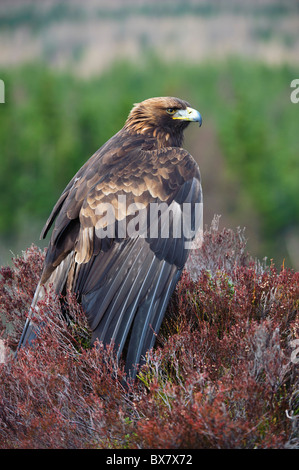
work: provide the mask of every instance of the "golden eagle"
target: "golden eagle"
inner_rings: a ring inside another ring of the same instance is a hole
[[[114,343],[118,357],[124,357],[127,371],[132,377],[136,377],[136,365],[140,364],[147,350],[153,347],[169,300],[180,277],[190,249],[188,243],[194,234],[196,205],[202,202],[202,194],[199,168],[192,156],[182,148],[183,131],[192,120],[202,124],[202,116],[185,101],[171,97],[150,98],[133,106],[123,128],[109,140],[83,165],[63,191],[41,233],[41,237],[45,238],[51,226],[54,225],[46,255],[42,275],[18,347],[31,343],[38,333],[31,317],[37,313],[36,304],[50,285],[57,294],[64,294],[69,290],[75,293],[85,312],[92,332],[92,342],[97,339],[105,344]],[[188,206],[190,210],[191,235],[185,234],[183,209]],[[136,220],[137,211],[144,215]],[[166,235],[161,232],[167,227]],[[127,232],[130,227],[133,235]]]

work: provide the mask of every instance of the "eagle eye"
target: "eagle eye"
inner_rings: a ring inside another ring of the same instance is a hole
[[[166,111],[168,114],[173,115],[177,110],[177,108],[167,108]]]

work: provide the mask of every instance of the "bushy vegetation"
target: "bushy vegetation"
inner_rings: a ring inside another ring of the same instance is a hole
[[[292,341],[299,338],[298,305],[299,274],[284,267],[266,266],[252,260],[247,253],[243,232],[225,229],[220,232],[215,223],[205,234],[202,248],[193,251],[191,261],[193,277],[186,269],[171,300],[155,349],[151,351],[134,384],[126,384],[122,365],[116,363],[112,347],[89,347],[89,332],[84,315],[73,296],[67,297],[72,319],[67,325],[61,314],[59,300],[50,295],[39,307],[44,323],[35,347],[19,353],[16,360],[7,353],[6,361],[0,368],[0,448],[148,448],[152,449],[209,448],[296,448],[299,444],[298,426],[299,396],[298,367]],[[0,314],[9,324],[2,324],[2,335],[8,350],[15,350],[41,269],[44,253],[33,245],[21,256],[14,259],[12,267],[2,267],[0,285]]]
[[[216,128],[221,148],[229,170],[240,182],[239,200],[250,199],[260,219],[263,239],[263,255],[274,258],[283,251],[284,235],[289,230],[297,230],[299,226],[299,201],[297,196],[298,172],[297,108],[290,100],[290,82],[298,73],[297,69],[285,66],[273,68],[264,65],[233,60],[223,63],[194,66],[186,64],[167,64],[145,53],[145,59],[138,64],[118,63],[101,76],[84,80],[65,73],[55,72],[41,65],[29,65],[9,70],[2,70],[0,74],[6,85],[6,103],[1,107],[0,123],[1,158],[0,163],[0,233],[11,238],[27,220],[45,220],[60,193],[77,170],[90,155],[122,126],[133,103],[151,96],[170,95],[183,97],[201,109],[205,126],[211,124]],[[200,147],[197,154],[200,163]],[[239,211],[244,206],[239,202]]]

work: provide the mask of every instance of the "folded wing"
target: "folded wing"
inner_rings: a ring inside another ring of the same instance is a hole
[[[115,151],[116,142],[109,142],[85,164],[69,184],[54,208],[42,233],[44,237],[54,222],[54,227],[48,249],[40,285],[55,284],[57,293],[64,293],[67,288],[75,292],[85,311],[92,331],[92,339],[102,341],[105,345],[113,340],[118,356],[125,357],[127,372],[134,377],[136,373],[135,364],[140,364],[147,350],[153,346],[169,300],[178,281],[188,256],[190,233],[185,233],[183,212],[186,204],[191,208],[191,231],[195,231],[197,206],[202,200],[199,170],[197,165],[188,152],[179,148],[168,148],[153,151],[141,150],[143,146],[126,140],[126,146],[119,145]],[[119,228],[134,226],[137,214],[143,214],[146,223],[141,230],[139,221],[133,237]],[[101,210],[107,204],[114,210],[114,220],[107,219],[107,211]],[[114,139],[120,138],[117,134]]]

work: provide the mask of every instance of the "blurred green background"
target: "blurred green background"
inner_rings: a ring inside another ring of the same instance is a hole
[[[299,270],[299,105],[291,102],[291,81],[299,76],[299,5],[297,1],[264,0],[245,2],[234,0],[208,2],[191,0],[153,1],[124,0],[48,1],[2,0],[0,7],[0,77],[5,85],[5,103],[0,104],[0,264],[9,262],[12,252],[17,254],[33,242],[45,246],[39,239],[39,233],[53,206],[66,184],[87,158],[121,127],[134,103],[152,96],[173,95],[188,100],[203,116],[203,127],[190,126],[186,132],[185,145],[200,165],[204,192],[204,224],[209,226],[214,214],[221,214],[221,226],[233,228],[237,226],[246,227],[249,250],[254,257],[273,259]]]

